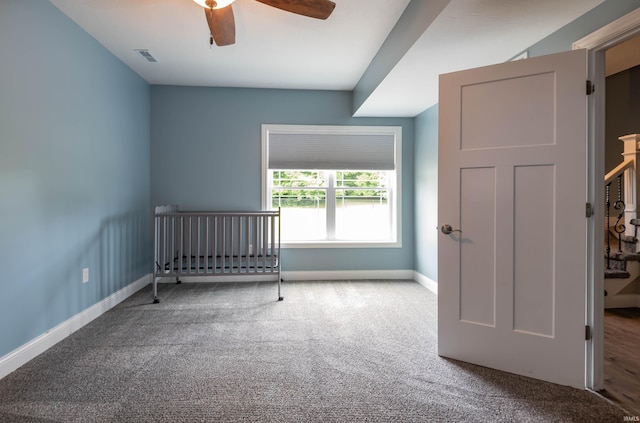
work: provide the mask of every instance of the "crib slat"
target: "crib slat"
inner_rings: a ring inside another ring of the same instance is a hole
[[[243,236],[242,232],[243,230],[242,226],[245,218],[241,216],[237,218],[238,223],[238,227],[237,242],[238,243],[237,250],[237,259],[236,273],[242,273],[242,257],[244,253],[243,246]]]
[[[252,273],[257,273],[258,267],[259,254],[260,246],[258,242],[258,236],[257,236],[259,229],[259,222],[260,218],[257,216],[252,216],[253,223],[252,241],[253,245],[252,258]]]
[[[156,265],[158,271],[164,270],[165,263],[166,263],[164,255],[164,233],[163,228],[165,219],[161,216],[156,218],[156,226],[157,236],[159,237],[159,241],[156,241],[156,248],[155,246],[156,254]]]
[[[214,216],[213,233],[213,241],[212,262],[213,260],[212,269],[214,274],[218,272],[217,267],[218,261],[217,256],[218,258],[218,227],[219,221],[217,215],[215,218]]]
[[[262,228],[263,232],[263,254],[262,267],[262,271],[264,274],[267,270],[267,258],[269,254],[268,245],[269,238],[268,235],[268,230],[269,228],[268,221],[265,221]]]
[[[222,259],[221,268],[221,273],[225,273],[226,259],[226,230],[227,220],[225,215],[222,222],[223,222],[221,230],[222,230],[222,242],[221,249],[222,247],[221,256],[221,261]]]
[[[176,219],[174,223],[175,225],[174,229],[175,231],[175,253],[174,266],[173,273],[177,273],[182,267],[183,258],[184,254],[183,242],[184,234],[184,219],[181,217]]]
[[[201,253],[201,216],[196,217],[196,254],[194,258],[194,267],[195,273],[200,274],[201,272],[201,265],[200,261]]]
[[[209,245],[209,226],[210,218],[207,216],[205,219],[205,241],[204,262],[204,273],[206,274],[208,273],[208,269]]]
[[[227,248],[227,254],[225,255],[226,261],[225,272],[228,273],[232,264],[233,254],[233,216],[229,216],[228,227],[225,227],[225,231],[228,233],[227,240],[228,244],[226,248]]]
[[[244,256],[244,273],[249,273],[250,268],[250,264],[249,259],[250,261],[249,241],[250,223],[249,217],[245,216],[243,218],[244,231],[243,233],[244,243],[243,247],[244,247],[242,256]],[[242,257],[239,257],[241,273],[243,268],[242,261]]]
[[[160,237],[159,241],[161,244],[159,247],[159,252],[161,256],[159,256],[161,269],[163,273],[167,271],[168,258],[171,252],[170,247],[171,234],[170,229],[170,222],[172,218],[166,217],[160,217],[162,218],[160,226],[163,226],[164,234]]]
[[[279,206],[277,217],[277,226],[278,224],[277,233],[277,270],[278,298],[278,302],[283,300],[281,293],[282,273],[281,275],[282,270],[281,251],[281,209]]]
[[[235,267],[236,273],[241,273],[241,263],[242,247],[241,243],[242,237],[241,230],[242,216],[238,216],[236,220],[237,221],[236,244],[237,244],[236,249],[236,253],[233,255],[237,258],[234,259],[236,262],[234,266],[232,266],[232,274]]]
[[[239,222],[238,227],[239,232],[238,239],[237,264],[237,268],[236,270],[238,274],[246,273],[246,268],[249,263],[245,259],[249,256],[247,251],[248,247],[246,240],[246,232],[249,228],[247,226],[247,216],[242,216],[238,218]]]
[[[178,273],[182,273],[188,270],[189,262],[189,252],[190,254],[189,248],[190,234],[189,225],[191,220],[191,216],[185,217],[184,225],[182,229],[183,237],[183,241],[182,245],[183,251],[182,255],[183,257],[183,263],[178,270]]]
[[[176,233],[176,217],[171,217],[171,230],[170,234],[171,248],[168,252],[168,257],[164,258],[170,261],[171,274],[175,272],[174,266],[176,265],[175,259],[177,259]]]
[[[270,265],[272,272],[275,267],[275,247],[274,243],[275,239],[275,218],[271,217],[270,227],[271,231],[270,230],[271,234],[270,240],[271,240],[270,249],[271,267]]]
[[[188,217],[188,228],[186,244],[186,266],[183,270],[187,274],[191,273],[192,265],[192,245],[193,247],[192,240],[193,230],[192,225],[193,217]]]

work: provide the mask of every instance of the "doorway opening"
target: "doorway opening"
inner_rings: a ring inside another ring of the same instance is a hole
[[[585,48],[589,51],[589,78],[598,87],[604,87],[599,95],[591,96],[589,107],[589,197],[600,211],[605,209],[605,175],[620,163],[623,144],[618,137],[640,132],[640,114],[636,113],[635,122],[629,116],[634,103],[640,105],[640,89],[636,89],[635,97],[630,99],[629,90],[632,77],[637,74],[636,86],[640,87],[640,56],[634,51],[640,47],[640,9],[637,9],[574,43],[574,49]],[[640,384],[630,372],[639,372],[638,358],[633,356],[640,345],[640,324],[639,301],[630,311],[620,307],[614,310],[612,301],[603,295],[607,289],[605,281],[602,254],[609,229],[605,224],[604,213],[596,213],[591,226],[591,239],[589,255],[593,260],[592,268],[593,273],[589,278],[587,323],[593,328],[594,335],[588,349],[587,388],[599,391],[633,413],[638,414]]]
[[[604,395],[621,405],[634,415],[640,415],[640,379],[636,378],[640,370],[640,307],[640,278],[635,277],[640,273],[640,263],[635,261],[625,262],[627,270],[631,271],[630,276],[625,280],[616,281],[605,279],[605,292],[612,293],[612,288],[619,289],[617,298],[605,297],[604,324]],[[640,35],[637,35],[605,51],[605,175],[622,162],[623,144],[618,137],[640,133]],[[605,228],[606,236],[613,234],[609,228]],[[636,238],[639,232],[634,227],[632,231]],[[639,251],[638,243],[631,251]],[[625,221],[627,227],[635,225]]]

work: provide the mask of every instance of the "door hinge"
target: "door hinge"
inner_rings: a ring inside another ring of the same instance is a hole
[[[588,341],[592,339],[592,335],[591,328],[589,325],[586,325],[585,328],[585,340]]]
[[[586,217],[589,218],[593,216],[593,208],[591,204],[592,203],[587,202],[586,205]]]
[[[587,80],[586,83],[586,93],[587,95],[591,95],[594,91],[595,93],[595,85],[589,80]]]

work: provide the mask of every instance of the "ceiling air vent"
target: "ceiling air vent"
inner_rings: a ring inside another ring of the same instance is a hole
[[[137,52],[148,61],[151,62],[157,62],[156,57],[155,59],[149,51],[150,50],[144,49],[136,49],[135,51]]]

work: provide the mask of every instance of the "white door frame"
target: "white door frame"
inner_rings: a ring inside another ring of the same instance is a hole
[[[587,281],[586,316],[587,323],[592,329],[592,338],[586,349],[586,388],[601,391],[604,387],[604,264],[603,255],[604,235],[602,229],[604,225],[604,208],[602,202],[604,187],[604,166],[605,146],[604,142],[597,142],[605,139],[605,51],[610,48],[640,33],[640,9],[635,10],[577,41],[573,45],[573,49],[588,49],[588,77],[595,85],[597,95],[590,95],[588,113],[588,159],[587,167],[588,171],[587,195],[596,212],[588,225],[587,251],[588,257]]]

